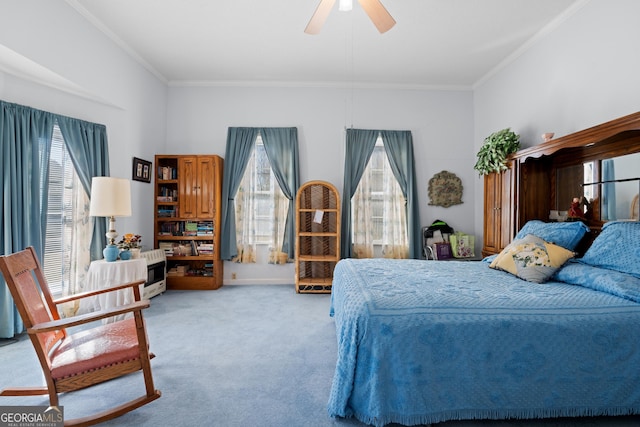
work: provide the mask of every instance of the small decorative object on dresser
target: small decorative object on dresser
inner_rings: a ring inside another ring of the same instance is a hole
[[[554,133],[550,132],[551,133],[543,133],[542,136],[544,142],[550,141],[554,137]]]
[[[584,217],[584,214],[581,207],[580,198],[576,197],[574,197],[570,206],[570,208],[568,212],[568,217],[571,218],[580,218]]]

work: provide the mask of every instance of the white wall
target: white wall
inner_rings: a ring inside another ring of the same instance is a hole
[[[472,187],[477,175],[472,169],[475,159],[473,144],[473,99],[471,91],[422,91],[363,89],[268,87],[170,87],[167,117],[167,154],[218,154],[224,158],[228,126],[266,126],[270,127],[291,126],[298,128],[301,182],[312,180],[326,180],[335,185],[342,195],[344,162],[344,127],[375,129],[399,129],[412,131],[418,181],[421,223],[426,226],[436,219],[445,220],[457,230],[473,233],[472,209],[477,200]],[[261,263],[257,265],[242,265],[225,262],[224,283],[292,283],[294,275],[293,265],[277,266]],[[443,170],[453,172],[461,178],[464,187],[463,204],[447,208],[428,206],[427,186],[430,177]],[[231,282],[230,275],[237,272],[237,280]]]
[[[640,2],[633,0],[591,0],[519,56],[470,91],[430,91],[277,87],[169,87],[145,70],[66,3],[41,0],[4,2],[0,19],[0,46],[27,58],[70,83],[76,95],[14,76],[12,71],[0,72],[0,99],[107,125],[112,176],[130,177],[132,156],[150,160],[155,153],[211,153],[223,155],[228,126],[295,126],[299,129],[301,180],[325,179],[342,189],[345,126],[381,129],[408,129],[413,131],[422,225],[439,218],[448,221],[454,228],[482,236],[482,181],[472,169],[476,153],[485,136],[507,126],[521,134],[523,147],[539,143],[541,133],[550,131],[562,135],[639,110],[640,96],[640,56],[636,55],[640,29],[635,20],[640,12]],[[463,205],[446,208],[428,206],[427,185],[430,176],[444,169],[459,175],[465,188]],[[132,182],[134,217],[118,220],[118,230],[142,233],[148,245],[152,238],[152,185]],[[278,271],[276,266],[238,266],[238,278],[248,280],[264,278],[276,282],[291,283],[293,271]]]
[[[475,150],[479,149],[485,137],[494,131],[508,127],[520,134],[522,147],[532,146],[542,141],[540,135],[545,132],[555,132],[556,136],[561,136],[617,118],[640,110],[640,57],[637,53],[640,34],[637,18],[640,14],[640,2],[633,0],[589,0],[556,28],[536,42],[530,49],[478,86],[474,90]],[[475,183],[477,197],[475,208],[475,229],[482,233],[482,182],[479,178]]]
[[[106,125],[109,144],[111,176],[131,178],[133,156],[152,161],[154,154],[164,146],[167,86],[141,66],[63,1],[38,0],[3,2],[0,17],[0,99],[55,113]],[[151,184],[132,181],[132,217],[117,219],[117,229],[121,235],[128,231],[143,235],[143,243],[150,247],[153,243],[153,189]],[[26,64],[24,69],[12,68],[17,61]],[[37,76],[26,74],[33,70],[38,72]],[[6,61],[8,57],[16,61]]]
[[[378,129],[407,129],[413,132],[422,226],[436,219],[446,220],[457,229],[473,233],[470,211],[475,202],[473,191],[473,97],[471,91],[423,91],[366,89],[278,87],[168,87],[129,56],[65,2],[33,0],[27,2],[4,2],[0,22],[0,99],[106,125],[109,139],[111,175],[130,178],[132,156],[152,160],[154,154],[224,154],[228,126],[296,126],[299,132],[301,181],[320,179],[333,183],[341,192],[344,166],[344,127],[349,126]],[[117,231],[142,233],[145,245],[152,243],[153,185],[133,181],[132,185],[133,217],[118,219]],[[446,208],[428,206],[427,181],[440,170],[454,171],[461,179],[465,188],[463,205]],[[293,283],[293,266],[243,266],[225,263],[225,283],[233,270],[238,274],[238,283]],[[27,63],[27,69],[43,72],[44,78],[25,75],[21,70],[7,68],[7,54]]]

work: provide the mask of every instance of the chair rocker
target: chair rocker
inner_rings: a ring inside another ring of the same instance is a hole
[[[50,406],[59,406],[59,394],[81,389],[141,370],[144,378],[145,394],[135,399],[110,409],[88,416],[65,421],[65,425],[91,425],[115,418],[144,405],[160,397],[162,393],[154,388],[150,360],[153,356],[149,351],[142,310],[150,306],[149,301],[140,300],[140,286],[144,281],[133,282],[102,290],[82,293],[53,300],[33,246],[22,251],[0,257],[0,268],[34,347],[44,373],[46,387],[7,388],[0,392],[0,396],[49,395]],[[62,303],[130,287],[134,291],[135,302],[124,306],[61,319],[56,306]],[[127,313],[133,313],[132,317],[112,323],[104,324],[90,328],[84,327],[79,332],[67,333],[68,328]]]

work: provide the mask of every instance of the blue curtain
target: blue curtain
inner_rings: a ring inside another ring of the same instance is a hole
[[[393,173],[407,201],[407,229],[409,244],[409,257],[416,259],[420,259],[422,255],[422,242],[417,187],[417,183],[415,173],[415,166],[412,142],[412,135],[410,131],[388,131],[382,130],[381,135],[383,140],[386,153]]]
[[[58,125],[65,141],[65,145],[70,154],[73,165],[87,194],[91,195],[91,179],[95,176],[109,176],[108,140],[107,142],[106,126],[67,117],[57,116]],[[102,252],[107,243],[106,234],[107,229],[106,220],[100,220],[96,219],[94,224],[92,240],[90,249],[92,261],[103,257]]]
[[[40,157],[40,145],[51,141],[54,119],[52,114],[18,105],[0,101],[0,173],[2,177],[2,209],[0,213],[0,226],[2,230],[0,237],[0,254],[5,255],[22,250],[28,246],[34,246],[38,256],[42,257],[44,244],[43,231],[46,226],[46,218],[42,210],[41,194],[47,195],[46,179],[42,178],[42,165]],[[4,278],[0,278],[0,337],[9,338],[23,331],[24,326],[7,287]],[[40,185],[46,186],[41,193]],[[48,160],[44,155],[43,160]]]
[[[0,253],[4,255],[22,250],[28,246],[33,246],[41,260],[44,249],[46,232],[46,220],[48,193],[48,177],[49,157],[54,123],[58,123],[72,157],[72,161],[85,187],[89,192],[92,174],[101,175],[109,175],[108,152],[106,144],[106,128],[102,125],[96,125],[23,106],[0,101],[0,174],[2,178],[2,209],[0,213]],[[0,337],[9,338],[23,331],[23,325],[3,278],[0,278]],[[101,241],[105,240],[106,223],[102,222]],[[99,254],[104,244],[99,242]]]
[[[290,200],[282,251],[288,253],[290,257],[294,257],[295,243],[294,223],[295,213],[295,199],[299,185],[299,172],[297,128],[253,128],[229,127],[225,155],[225,166],[223,174],[222,203],[221,259],[230,260],[237,255],[234,200],[258,135],[261,134],[266,153],[277,181],[286,197]]]
[[[409,256],[416,259],[421,258],[421,234],[413,149],[412,142],[412,136],[410,131],[397,131],[348,129],[346,135],[345,169],[342,202],[341,229],[341,258],[353,258],[351,230],[351,200],[356,190],[368,162],[374,150],[378,134],[382,137],[386,153],[393,172],[407,201],[407,227],[409,243]]]
[[[602,184],[602,192],[601,219],[604,221],[616,220],[617,216],[616,211],[616,202],[615,183],[611,182]],[[610,159],[602,160],[602,181],[608,181],[615,180],[615,172],[614,161]]]
[[[223,172],[222,197],[222,211],[221,215],[222,221],[220,254],[222,260],[230,260],[237,255],[234,199],[245,171],[248,161],[255,146],[255,142],[259,132],[258,128],[249,128],[229,127],[225,152],[225,166]]]
[[[286,220],[282,251],[288,253],[290,258],[295,258],[295,202],[297,193],[299,186],[299,162],[298,149],[297,128],[259,128],[267,156],[276,179],[283,193],[289,200],[289,207]]]
[[[375,130],[347,129],[346,136],[344,182],[343,188],[341,220],[341,258],[353,258],[352,248],[351,223],[351,200],[356,190],[368,162],[374,150],[377,138],[380,132]]]

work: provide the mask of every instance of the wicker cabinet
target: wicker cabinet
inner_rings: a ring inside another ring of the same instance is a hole
[[[156,155],[155,160],[156,169],[155,192],[154,247],[165,250],[167,258],[167,288],[172,289],[190,289],[194,290],[217,289],[222,285],[223,269],[219,253],[220,241],[221,206],[222,160],[219,156],[181,155]]]
[[[338,192],[332,184],[322,181],[311,181],[302,185],[297,193],[296,204],[296,271],[295,284],[297,293],[331,293],[331,288],[334,268],[340,257],[340,202]]]

